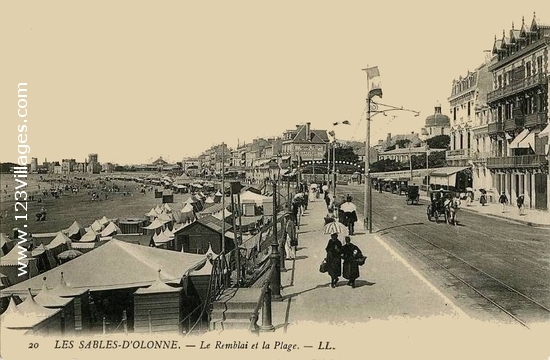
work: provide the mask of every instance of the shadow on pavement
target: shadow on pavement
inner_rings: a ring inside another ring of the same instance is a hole
[[[364,280],[356,280],[355,283],[357,289],[357,287],[368,286],[372,286],[376,284],[375,282],[371,282]]]
[[[304,290],[299,292],[293,293],[283,296],[281,300],[285,300],[302,294],[310,291],[322,288],[325,288],[330,286],[330,282],[329,282],[325,284],[321,284],[309,289]]]

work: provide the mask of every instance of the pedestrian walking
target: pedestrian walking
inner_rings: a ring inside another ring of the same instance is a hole
[[[348,285],[355,289],[355,280],[360,276],[359,269],[359,265],[357,259],[363,258],[363,255],[361,251],[356,245],[351,243],[351,236],[345,236],[345,243],[342,247],[343,269],[343,277],[348,280],[347,286]]]
[[[518,212],[520,216],[523,215],[524,205],[524,195],[522,194],[520,194],[516,200],[518,208]]]
[[[337,233],[333,233],[330,238],[325,249],[326,251],[326,255],[327,271],[331,278],[331,287],[335,288],[341,274],[341,263],[342,245],[339,239]]]
[[[501,205],[502,209],[502,213],[505,213],[508,202],[508,199],[505,193],[506,192],[502,192],[502,193],[499,198],[499,202]]]
[[[296,250],[298,243],[295,224],[291,216],[287,212],[287,216],[284,217],[286,221],[284,235],[285,242],[285,246],[286,260],[290,260],[295,259],[296,255]]]
[[[330,206],[331,202],[331,198],[330,198],[328,190],[327,189],[324,193],[324,200],[326,204],[327,210]]]
[[[356,206],[352,202],[352,197],[348,194],[346,197],[346,202],[341,205],[340,208],[342,210],[344,219],[340,219],[340,223],[341,222],[348,227],[349,235],[354,235],[354,223],[358,220],[356,210],[357,210]]]

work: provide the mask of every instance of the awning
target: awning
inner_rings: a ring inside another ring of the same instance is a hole
[[[282,158],[281,159],[285,161],[290,159],[291,156],[289,155],[287,156],[282,156]]]
[[[456,174],[461,171],[469,168],[467,167],[446,167],[440,168],[434,170],[430,175],[430,184],[438,185],[453,186],[456,182]]]
[[[549,124],[539,133],[539,137],[547,135],[550,135],[550,124]]]
[[[531,132],[518,143],[517,147],[520,148],[529,148],[529,147],[534,149],[535,145],[535,134]]]
[[[515,137],[509,145],[509,148],[517,148],[519,143],[529,134],[529,130],[528,129],[524,129],[519,135]]]

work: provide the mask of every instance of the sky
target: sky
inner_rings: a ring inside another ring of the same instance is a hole
[[[413,2],[367,1],[284,1],[270,2],[248,1],[37,1],[1,1],[0,6],[0,35],[2,50],[0,77],[1,161],[17,161],[18,125],[24,124],[18,114],[17,84],[27,82],[27,144],[39,162],[73,158],[82,162],[89,153],[98,153],[100,162],[127,164],[147,163],[161,156],[173,162],[197,155],[214,145],[224,142],[233,147],[260,137],[275,137],[299,124],[310,122],[313,129],[335,130],[338,139],[364,141],[366,136],[365,113],[367,87],[365,67],[378,66],[384,95],[378,102],[421,112],[417,118],[412,112],[395,111],[373,117],[371,125],[371,142],[385,138],[387,133],[400,134],[420,131],[428,115],[433,114],[436,102],[441,102],[443,114],[451,114],[448,102],[452,81],[481,65],[496,36],[501,37],[503,30],[509,31],[513,22],[520,29],[523,15],[530,26],[534,11],[541,22],[550,24],[550,11],[546,1],[417,1]],[[349,120],[350,126],[331,124]]]

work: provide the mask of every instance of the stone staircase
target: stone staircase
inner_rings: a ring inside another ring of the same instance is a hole
[[[250,320],[253,314],[260,295],[261,288],[239,288],[237,289],[229,289],[218,300],[213,303],[213,309],[211,314],[210,329],[218,331],[235,329],[248,330],[250,327]]]

